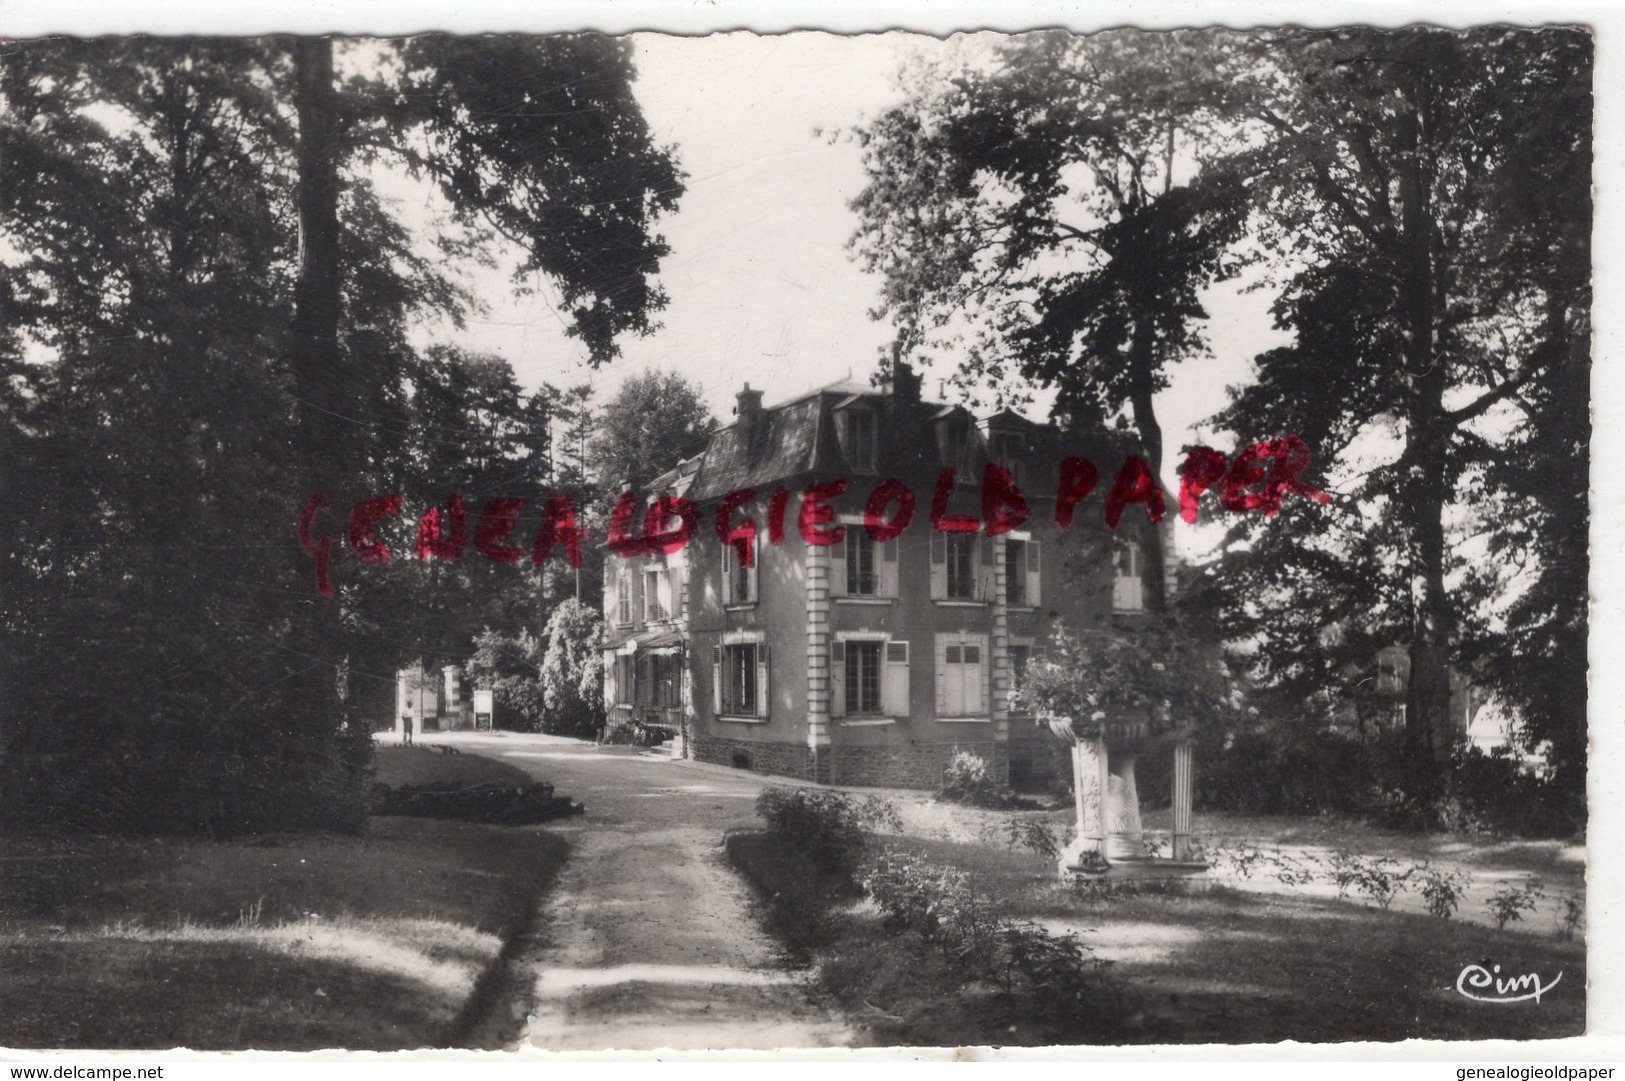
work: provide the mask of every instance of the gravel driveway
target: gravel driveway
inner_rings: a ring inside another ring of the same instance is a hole
[[[758,922],[747,886],[726,863],[720,844],[725,830],[753,825],[755,795],[776,780],[683,762],[626,747],[599,747],[573,740],[533,734],[425,734],[424,742],[451,745],[515,765],[585,805],[586,814],[544,827],[569,839],[573,849],[533,934],[516,956],[507,992],[478,1035],[484,1045],[560,1050],[749,1048],[841,1046],[854,1036],[835,1013],[814,1001],[809,977],[789,964]]]

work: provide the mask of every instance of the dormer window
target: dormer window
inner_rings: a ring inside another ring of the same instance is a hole
[[[1011,473],[1018,488],[1024,485],[1020,458],[1023,450],[1021,437],[1015,432],[991,432],[989,436],[989,452],[992,459]]]
[[[942,466],[954,469],[956,483],[962,485],[978,485],[982,481],[979,459],[978,436],[969,421],[969,417],[960,410],[950,409],[937,414],[933,421],[934,435],[939,461]]]
[[[865,408],[849,408],[841,411],[839,430],[843,453],[849,465],[856,473],[877,473],[877,439],[878,425],[875,413]]]

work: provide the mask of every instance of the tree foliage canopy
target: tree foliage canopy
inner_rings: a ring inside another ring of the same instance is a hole
[[[1452,668],[1516,701],[1533,739],[1552,739],[1557,762],[1571,771],[1584,757],[1588,325],[1592,42],[1575,28],[1471,30],[1118,31],[1086,37],[1038,33],[903,72],[902,101],[857,131],[870,183],[857,199],[857,255],[882,280],[879,316],[894,322],[899,350],[952,361],[963,384],[993,383],[1002,397],[1049,388],[1063,420],[1131,429],[1156,465],[1164,448],[1152,397],[1168,385],[1172,365],[1205,349],[1203,292],[1246,262],[1276,295],[1275,318],[1292,342],[1256,358],[1254,375],[1215,418],[1242,443],[1292,434],[1306,440],[1338,497],[1330,507],[1290,503],[1278,518],[1244,520],[1183,602],[1221,622],[1262,683],[1308,703],[1351,695],[1390,645],[1408,648],[1407,750],[1417,791],[1429,790],[1449,707]]]
[[[292,527],[307,496],[323,490],[333,504],[318,529],[343,544],[343,513],[352,499],[398,490],[437,502],[470,486],[518,486],[548,446],[545,396],[522,400],[504,362],[414,346],[407,330],[419,316],[463,317],[477,305],[454,273],[457,260],[478,258],[496,230],[519,244],[522,283],[554,289],[594,364],[613,358],[620,335],[647,332],[665,298],[652,278],[666,249],[654,226],[683,190],[671,149],[655,145],[634,101],[628,41],[582,36],[361,41],[334,39],[49,39],[5,44],[0,62],[0,448],[6,452],[0,511],[17,535],[0,558],[0,690],[8,801],[69,823],[226,830],[355,820],[369,708],[388,699],[396,664],[424,647],[423,624],[385,603],[388,581],[318,599]],[[445,228],[405,218],[375,182],[393,164],[433,181],[452,208]]]
[[[1344,31],[1285,35],[1256,62],[1262,75],[1238,95],[1242,111],[1272,135],[1247,161],[1266,239],[1287,269],[1275,317],[1296,340],[1257,359],[1257,378],[1219,415],[1220,424],[1246,439],[1293,431],[1338,465],[1337,509],[1317,521],[1242,525],[1221,574],[1233,629],[1258,641],[1261,669],[1298,686],[1337,684],[1341,665],[1363,672],[1387,643],[1409,644],[1408,733],[1412,757],[1430,761],[1445,725],[1451,664],[1516,698],[1535,738],[1549,738],[1565,767],[1584,759],[1586,388],[1589,365],[1590,41],[1582,31],[1495,28],[1466,31]]]
[[[675,372],[652,371],[632,376],[601,409],[590,450],[592,465],[602,489],[609,494],[617,493],[624,482],[638,489],[703,448],[716,422],[704,401],[702,388]]]

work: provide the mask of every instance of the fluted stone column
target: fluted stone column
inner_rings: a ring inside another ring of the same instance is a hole
[[[1174,747],[1173,789],[1172,793],[1173,827],[1171,857],[1176,860],[1189,860],[1193,858],[1192,829],[1192,818],[1194,791],[1194,744],[1185,740]]]
[[[830,562],[828,548],[808,544],[806,564],[807,633],[807,739],[812,752],[814,780],[819,780],[819,761],[828,761],[827,773],[830,784],[837,781],[833,767],[830,715],[831,613],[830,590]]]

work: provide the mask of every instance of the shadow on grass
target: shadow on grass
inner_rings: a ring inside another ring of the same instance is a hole
[[[821,985],[839,1002],[863,1044],[888,1046],[1042,1045],[1083,1042],[1123,1042],[1127,1032],[1139,1032],[1138,1022],[1117,1023],[1125,1013],[1113,980],[1100,979],[1091,987],[1091,1000],[1069,1003],[1002,993],[990,985],[970,980],[940,949],[914,933],[892,933],[851,884],[821,871],[803,855],[782,847],[766,834],[730,834],[726,843],[729,858],[761,892],[771,926],[798,957],[815,968]]]
[[[1185,885],[1148,882],[1102,899],[1081,899],[1036,860],[976,846],[910,841],[893,842],[971,871],[982,886],[1002,899],[1011,915],[1030,918],[1055,931],[1077,931],[1130,987],[1145,1015],[1147,1031],[1168,1042],[1337,1042],[1353,1040],[1553,1038],[1582,1034],[1585,1029],[1585,955],[1583,945],[1451,920],[1287,893],[1245,893],[1198,880]],[[1505,974],[1540,973],[1545,984],[1562,972],[1562,983],[1540,1002],[1482,1003],[1461,996],[1454,985],[1464,966],[1476,963],[1500,964]]]
[[[1089,1031],[1084,1024],[1033,1024],[1029,1013],[974,987],[954,992],[954,976],[922,943],[884,933],[864,905],[819,879],[763,835],[738,835],[729,840],[729,855],[764,892],[778,933],[820,967],[820,978],[878,1043],[920,1045],[1072,1043],[1250,1043],[1425,1039],[1556,1038],[1584,1033],[1586,976],[1583,946],[1425,916],[1289,894],[1251,894],[1220,888],[1151,885],[1095,899],[1078,896],[1034,858],[975,845],[893,838],[878,843],[963,869],[1013,917],[1030,919],[1057,933],[1072,931],[1112,965],[1125,1005],[1125,1022],[1114,1031]],[[1544,986],[1561,972],[1562,982],[1539,1002],[1484,1003],[1461,996],[1455,982],[1465,966],[1477,963],[1510,975],[1539,972]]]
[[[353,950],[308,953],[252,939],[209,938],[122,937],[115,934],[50,941],[13,941],[0,945],[0,999],[12,1003],[0,1029],[0,1045],[22,1048],[166,1049],[170,1048],[312,1050],[331,1047],[384,1050],[441,1045],[481,968],[473,959],[436,961],[420,955],[407,960],[398,946],[392,957],[360,956]]]
[[[416,819],[376,819],[365,836],[285,836],[219,843],[187,839],[78,838],[54,841],[0,837],[0,999],[23,1007],[0,1012],[0,1047],[399,1048],[453,1045],[470,1022],[468,1014],[511,941],[528,926],[568,849],[564,841],[545,832]]]

